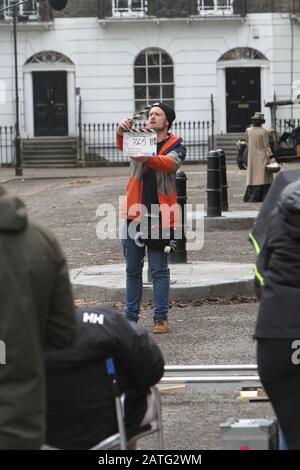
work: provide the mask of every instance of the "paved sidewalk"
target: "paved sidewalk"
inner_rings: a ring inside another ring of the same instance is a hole
[[[249,211],[251,210],[237,210],[235,211],[226,211],[221,213],[223,214],[219,217],[207,217],[206,211],[193,211],[187,212],[187,222],[192,224],[192,228],[195,232],[197,225],[201,227],[201,223],[204,224],[204,231],[229,230],[250,230],[253,226],[255,222],[258,212],[257,210]]]
[[[174,300],[193,300],[201,298],[243,296],[253,296],[253,264],[224,263],[208,262],[194,262],[185,264],[169,264],[171,281],[170,297]],[[94,266],[72,270],[70,274],[75,293],[77,297],[96,298],[99,300],[109,302],[123,302],[125,297],[125,269],[124,264],[112,264],[108,265]],[[152,297],[152,284],[147,281],[147,273],[148,265],[145,263],[143,274],[144,283],[143,296],[143,301],[151,301]]]
[[[128,166],[123,166],[101,167],[75,168],[23,168],[23,176],[15,176],[15,168],[0,168],[0,184],[16,180],[30,180],[34,179],[38,180],[43,179],[57,179],[80,178],[92,178],[112,176],[124,176],[128,175]]]
[[[15,170],[11,168],[1,168],[0,166],[0,184],[4,184],[8,182],[13,181],[18,179],[19,178],[15,176]]]

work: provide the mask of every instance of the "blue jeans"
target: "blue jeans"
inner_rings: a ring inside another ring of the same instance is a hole
[[[141,299],[143,286],[142,273],[146,248],[144,246],[140,246],[128,235],[122,242],[124,255],[126,262],[126,287],[125,310],[125,315],[128,320],[137,322],[139,317]],[[154,313],[154,321],[167,319],[169,307],[170,274],[168,266],[168,255],[162,251],[147,250],[149,266],[153,281]]]

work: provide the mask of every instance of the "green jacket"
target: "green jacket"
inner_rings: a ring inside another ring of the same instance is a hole
[[[77,325],[74,313],[73,300],[65,259],[54,236],[46,229],[28,222],[25,206],[19,198],[8,196],[0,186],[0,339],[2,347],[2,354],[0,358],[0,449],[37,449],[44,443],[45,425],[45,385],[43,355],[43,350],[50,348],[55,349],[69,347],[77,338]],[[3,343],[5,347],[5,354],[3,358]]]

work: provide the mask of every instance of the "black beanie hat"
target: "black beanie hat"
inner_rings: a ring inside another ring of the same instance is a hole
[[[169,123],[169,130],[171,127],[173,122],[176,118],[176,116],[175,112],[172,107],[168,105],[165,103],[160,102],[156,102],[151,105],[151,109],[153,107],[157,107],[161,108],[164,112]]]

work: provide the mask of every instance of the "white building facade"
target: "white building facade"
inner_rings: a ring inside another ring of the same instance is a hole
[[[293,81],[300,80],[300,23],[298,11],[268,12],[234,11],[234,1],[196,1],[196,14],[171,15],[171,17],[160,17],[146,14],[151,1],[111,2],[111,13],[107,17],[100,11],[103,6],[91,1],[91,5],[99,7],[95,15],[79,17],[75,6],[83,3],[78,0],[70,0],[64,17],[48,18],[43,21],[34,16],[17,24],[18,85],[20,101],[20,128],[22,138],[57,135],[76,136],[80,96],[81,102],[81,118],[83,123],[114,123],[125,116],[129,116],[148,102],[160,99],[173,104],[179,121],[210,121],[212,117],[212,97],[214,106],[215,132],[220,134],[242,132],[249,122],[249,117],[256,111],[265,112],[268,126],[271,120],[265,102],[272,101],[275,93],[277,99],[291,99]],[[15,125],[14,45],[12,20],[8,14],[0,21],[0,127]],[[280,108],[278,118],[300,117],[299,106]],[[33,1],[33,10],[39,4]],[[85,15],[89,13],[87,1]]]

